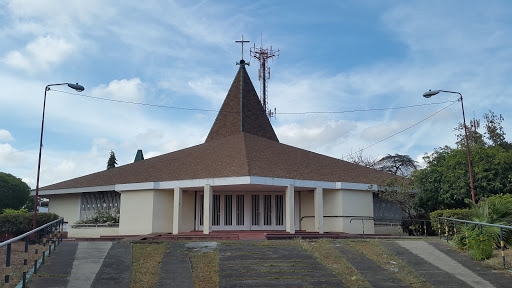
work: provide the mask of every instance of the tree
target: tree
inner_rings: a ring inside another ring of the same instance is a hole
[[[506,133],[504,131],[501,123],[504,121],[504,117],[500,114],[498,117],[493,111],[489,110],[489,113],[485,113],[483,117],[484,117],[485,121],[486,136],[493,146],[500,146],[506,149],[511,149],[512,144],[505,141],[505,137]]]
[[[115,154],[113,150],[110,151],[110,156],[107,163],[107,170],[113,168],[115,168],[117,164],[117,160]]]
[[[417,161],[413,160],[409,155],[404,155],[396,154],[394,155],[388,154],[376,162],[375,168],[381,170],[397,175],[405,176],[410,175],[412,171],[417,170],[418,166],[417,165]]]
[[[457,148],[452,148],[448,146],[438,148],[431,154],[424,157],[427,167],[414,173],[412,178],[418,191],[415,204],[418,209],[428,213],[440,209],[465,208],[470,207],[464,200],[471,198],[471,192],[464,129],[463,123],[459,123],[455,131],[458,131],[457,138]],[[490,111],[484,114],[485,135],[479,132],[480,120],[476,119],[470,120],[470,127],[467,127],[469,146],[476,198],[479,199],[502,193],[512,193],[512,143],[506,141],[502,123],[504,119],[502,115],[498,115]]]
[[[424,157],[427,167],[421,170],[415,171],[412,176],[418,192],[416,196],[416,206],[421,210],[428,213],[440,209],[467,208],[468,206],[464,199],[471,199],[471,193],[466,150],[453,148],[447,146],[437,149],[431,154]],[[482,147],[476,146],[471,149],[471,157],[476,198],[478,199],[502,193],[512,193],[512,150],[507,151],[499,146]]]
[[[4,209],[11,209],[18,210],[24,206],[28,199],[30,194],[30,187],[24,182],[19,178],[7,173],[0,172],[0,211]]]
[[[483,117],[485,122],[484,124],[485,130],[484,134],[478,131],[480,128],[480,120],[475,118],[470,120],[470,125],[466,127],[468,138],[469,147],[480,146],[500,146],[505,149],[509,150],[512,149],[512,143],[507,142],[505,139],[506,134],[503,129],[502,124],[505,118],[501,115],[496,115],[493,111],[489,110],[489,112],[484,114]],[[463,123],[459,123],[455,129],[457,139],[456,144],[458,148],[465,148],[466,145],[465,132]]]
[[[378,192],[379,196],[396,204],[408,217],[410,219],[414,218],[415,213],[414,200],[414,186],[410,178],[400,177],[395,177],[391,179],[384,182],[381,186]]]
[[[475,118],[470,120],[470,125],[466,126],[466,130],[465,132],[463,123],[458,123],[457,127],[453,130],[457,132],[456,135],[457,139],[456,143],[457,147],[462,148],[466,148],[466,140],[465,135],[466,131],[467,131],[468,138],[468,142],[470,147],[479,145],[482,146],[488,145],[484,139],[484,135],[477,131],[480,127],[480,120]]]
[[[363,151],[361,149],[360,151],[350,154],[347,156],[346,161],[363,166],[371,168],[374,168],[377,161],[377,159],[373,157],[365,155],[361,152]]]

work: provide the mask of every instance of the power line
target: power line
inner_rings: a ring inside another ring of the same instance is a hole
[[[408,130],[413,127],[414,127],[427,120],[441,112],[454,104],[459,100],[455,100],[457,101],[451,101],[452,103],[427,117],[406,128],[395,133],[372,144],[361,149],[355,152],[348,154],[347,157],[361,152],[380,143],[393,137],[399,134]]]
[[[457,100],[453,101],[450,101],[438,102],[422,104],[403,106],[396,107],[380,108],[358,109],[353,110],[337,111],[319,111],[297,112],[278,112],[277,114],[293,115],[300,114],[341,114],[345,113],[364,112],[376,111],[393,110],[397,110],[410,108],[426,106],[457,102]]]
[[[181,110],[194,111],[215,112],[219,112],[218,110],[210,109],[189,108],[183,107],[171,106],[155,104],[145,103],[122,100],[105,98],[88,95],[84,94],[80,94],[66,91],[52,89],[52,91],[68,94],[79,96],[81,97],[94,99],[119,103],[138,105],[162,108]]]
[[[290,115],[317,114],[338,114],[360,112],[380,111],[389,110],[395,110],[426,106],[436,105],[450,103],[450,104],[412,125],[378,141],[355,152],[348,154],[347,157],[363,151],[376,145],[397,135],[410,129],[431,118],[451,106],[460,100],[458,100],[421,104],[404,106],[383,108],[360,109],[340,111],[317,111],[295,112],[281,112],[275,114]],[[211,112],[220,112],[219,110],[211,109],[190,108],[174,106],[162,105],[130,101],[114,99],[105,98],[59,90],[51,90],[53,91],[88,98],[119,103],[138,105],[179,110]],[[240,113],[238,112],[225,112],[228,113]]]
[[[361,112],[381,111],[390,110],[398,110],[419,107],[435,105],[450,103],[452,104],[458,101],[456,100],[452,101],[437,102],[422,104],[404,106],[381,108],[357,109],[352,110],[336,111],[315,111],[293,112],[278,112],[274,114],[287,115],[294,115],[317,114],[339,114]],[[106,101],[127,104],[128,104],[170,109],[190,111],[215,112],[220,112],[220,110],[212,109],[190,108],[184,107],[155,104],[114,99],[100,97],[83,94],[76,93],[65,91],[53,89],[51,91],[74,95],[82,97],[87,98]],[[233,112],[225,111],[225,113],[240,113],[233,111]]]

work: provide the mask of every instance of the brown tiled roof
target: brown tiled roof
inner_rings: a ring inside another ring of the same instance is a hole
[[[241,65],[238,71],[214,123],[207,137],[205,142],[209,142],[244,132],[275,141],[278,141],[278,139],[260,101],[244,65]]]
[[[321,181],[378,184],[385,180],[390,179],[393,175],[385,172],[365,167],[263,138],[246,133],[238,133],[238,134],[170,153],[111,169],[40,188],[46,190],[102,186],[118,184],[154,182],[193,179],[246,176],[254,176]]]
[[[235,78],[205,143],[181,150],[73,179],[40,188],[42,190],[49,190],[104,186],[120,184],[153,182],[243,176],[254,176],[306,180],[375,184],[379,184],[393,176],[391,174],[280,143],[264,111],[244,66],[241,66]]]

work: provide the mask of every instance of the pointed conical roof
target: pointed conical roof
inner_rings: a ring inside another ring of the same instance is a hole
[[[235,77],[218,115],[206,139],[205,143],[220,139],[244,132],[250,134],[278,142],[279,141],[258,97],[254,87],[244,65],[242,63]]]
[[[246,133],[240,133],[228,137],[136,162],[65,181],[40,188],[40,191],[89,187],[107,187],[118,184],[158,182],[182,180],[250,176],[318,181],[359,183],[378,185],[396,176],[390,173],[366,167],[291,146]]]
[[[202,144],[111,169],[87,175],[40,188],[41,191],[90,187],[98,189],[112,189],[110,185],[169,181],[193,179],[222,178],[244,176],[251,176],[318,181],[378,184],[395,176],[389,173],[373,169],[280,143],[261,104],[244,65],[241,65],[217,117],[204,144]]]

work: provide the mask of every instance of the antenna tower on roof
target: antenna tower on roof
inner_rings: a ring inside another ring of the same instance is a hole
[[[263,48],[261,43],[259,48],[253,47],[251,47],[250,52],[251,57],[257,59],[260,63],[259,73],[260,87],[260,99],[262,103],[263,107],[269,118],[275,115],[275,110],[268,109],[268,87],[267,82],[270,78],[270,68],[268,65],[268,60],[275,57],[279,57],[279,50],[273,50],[272,47],[268,48]]]

